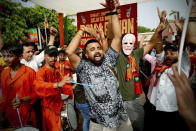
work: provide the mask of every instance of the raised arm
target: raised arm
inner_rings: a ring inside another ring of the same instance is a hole
[[[50,39],[48,45],[48,46],[53,45],[54,45],[55,37],[55,36],[58,31],[53,27],[51,27],[50,30]]]
[[[78,65],[80,61],[80,57],[75,53],[77,48],[78,48],[79,44],[84,32],[84,28],[81,28],[76,34],[73,39],[72,39],[70,43],[66,49],[66,52],[71,64],[73,68],[77,68]]]
[[[116,13],[117,9],[118,8],[120,4],[119,5],[119,0],[113,0],[112,2],[107,0],[106,0],[106,4],[101,3],[102,5],[110,10],[111,19],[113,34],[114,36],[111,43],[111,47],[118,52],[122,51],[121,50],[121,34],[122,36],[121,32],[120,21],[119,23],[118,13]]]
[[[151,38],[149,42],[144,48],[144,56],[150,51],[152,50],[157,43],[162,43],[162,37],[161,35],[163,30],[167,27],[168,23],[168,22],[166,18],[166,11],[162,11],[161,14],[158,7],[157,9],[158,15],[160,19],[160,22],[157,28],[156,28],[155,32]]]
[[[113,36],[114,38],[113,34],[112,25],[111,17],[110,15],[108,19],[107,32],[106,33],[108,45],[110,47],[112,42]]]
[[[106,38],[105,39],[105,35],[102,28],[97,26],[96,29],[96,30],[92,28],[88,27],[86,27],[84,28],[86,33],[93,36],[101,43],[102,43],[102,45],[104,53],[107,52],[108,48],[108,42]]]
[[[100,37],[100,40],[102,43],[104,53],[106,53],[108,49],[109,48],[107,38],[106,40],[105,35],[102,28],[98,27],[97,30],[98,33]]]

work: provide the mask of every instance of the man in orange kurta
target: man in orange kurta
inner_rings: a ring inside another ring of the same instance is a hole
[[[22,45],[13,44],[11,45],[5,45],[2,50],[3,57],[6,64],[7,64],[8,68],[4,69],[1,74],[2,99],[0,109],[0,114],[4,117],[2,118],[8,119],[9,123],[12,127],[20,127],[20,123],[16,108],[18,108],[22,123],[23,126],[27,125],[31,125],[35,127],[36,127],[36,118],[34,110],[32,105],[38,98],[38,97],[35,93],[32,85],[36,75],[35,71],[28,67],[20,63],[20,58],[22,54]],[[16,101],[16,94],[18,95],[18,99]]]
[[[72,69],[72,67],[69,60],[66,60],[67,57],[65,52],[64,50],[60,50],[59,52],[58,50],[58,55],[59,61],[56,61],[55,66],[55,72],[59,74],[60,74],[59,79],[59,81],[61,81],[63,77],[67,75],[71,78],[72,78],[72,72],[73,74]],[[72,99],[73,97],[73,95],[69,95],[69,98]],[[71,86],[71,83],[68,83],[66,84]]]
[[[46,131],[60,131],[61,129],[61,123],[60,112],[63,105],[63,101],[61,99],[61,93],[69,95],[72,95],[72,87],[69,85],[65,84],[70,78],[68,75],[63,77],[61,81],[59,81],[60,79],[60,74],[57,72],[55,72],[55,63],[57,59],[57,48],[54,46],[47,46],[45,50],[45,62],[46,62],[45,66],[38,70],[38,72],[36,74],[36,79],[34,82],[35,88],[36,93],[40,96],[43,97],[42,104],[42,110],[43,126],[43,130]]]
[[[70,63],[69,60],[66,60],[67,57],[65,51],[64,50],[60,50],[58,53],[59,61],[56,61],[55,65],[56,71],[58,71],[60,73],[61,77],[65,76],[65,75],[69,74],[70,77],[72,77],[72,68]]]

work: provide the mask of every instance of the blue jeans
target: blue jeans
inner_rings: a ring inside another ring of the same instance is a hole
[[[88,103],[82,104],[78,104],[80,103],[75,102],[76,107],[79,109],[82,115],[84,120],[83,125],[83,131],[89,131],[90,118],[89,105]]]

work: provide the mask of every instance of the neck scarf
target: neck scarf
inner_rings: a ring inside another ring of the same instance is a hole
[[[126,79],[127,81],[133,79],[134,85],[134,93],[135,95],[140,94],[144,93],[143,92],[142,86],[139,74],[137,67],[137,65],[135,59],[131,54],[128,58],[129,58],[128,61],[126,75]]]
[[[59,62],[59,67],[60,65],[59,70],[62,77],[64,76],[64,72],[65,66],[64,61],[63,63]]]
[[[151,79],[153,74],[157,75],[156,76],[155,83],[154,81],[153,87],[155,87],[156,86],[161,75],[168,67],[169,69],[169,66],[165,65],[164,64],[161,68],[156,62],[156,66],[150,77],[148,79],[146,83],[147,86],[151,85],[150,84]]]

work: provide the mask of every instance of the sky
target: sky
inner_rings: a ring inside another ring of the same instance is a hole
[[[174,16],[169,16],[169,12],[170,14],[171,10],[175,10],[180,12],[180,16],[186,17],[185,16],[188,8],[186,4],[186,0],[154,0],[152,1],[143,3],[139,3],[138,6],[138,25],[143,26],[144,26],[151,29],[156,28],[159,22],[158,14],[157,13],[157,7],[159,7],[160,11],[165,10],[166,10],[168,15],[167,16],[168,19],[174,19]],[[27,1],[29,2],[23,2],[21,3],[25,6],[33,6],[36,4],[32,4],[34,3]],[[21,0],[11,0],[17,2],[21,2]]]
[[[185,15],[188,9],[187,5],[185,0],[156,0],[158,1],[153,1],[140,4],[138,4],[138,25],[144,26],[152,29],[157,27],[159,20],[157,11],[157,7],[159,7],[160,11],[165,10],[166,10],[167,14],[167,18],[170,19],[174,19],[174,15],[170,16],[169,15],[171,11],[171,10],[175,10],[180,12],[180,16],[186,17],[185,16]]]

